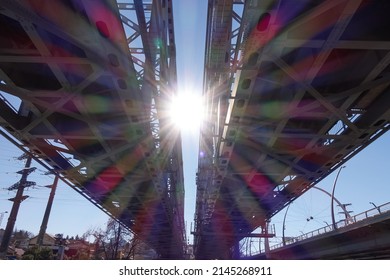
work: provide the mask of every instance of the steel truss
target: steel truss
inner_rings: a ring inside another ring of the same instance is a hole
[[[294,4],[289,0],[267,1],[211,1],[209,3],[205,63],[204,92],[208,107],[208,115],[201,131],[199,165],[197,177],[197,194],[195,238],[195,253],[197,258],[230,258],[233,246],[243,237],[260,227],[263,232],[272,217],[287,205],[312,187],[388,130],[390,126],[390,96],[389,91],[390,37],[382,26],[390,26],[388,15],[390,5],[385,1],[299,1]],[[375,17],[379,21],[373,22],[369,17]]]
[[[180,133],[167,133],[172,131],[166,117],[166,105],[176,89],[176,66],[172,4],[171,0],[98,1],[86,0],[53,1],[39,2],[21,0],[17,1],[0,1],[1,38],[0,49],[0,123],[10,138],[22,148],[29,151],[35,159],[51,169],[66,182],[97,206],[122,223],[155,249],[162,258],[182,258],[184,254],[185,236],[183,211],[184,193]]]

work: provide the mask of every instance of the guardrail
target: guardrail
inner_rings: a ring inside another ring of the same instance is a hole
[[[336,223],[336,229],[342,228],[375,216],[381,215],[390,211],[390,202],[389,202],[382,205],[375,207],[364,212],[358,214],[348,219],[342,220]],[[270,246],[270,250],[274,250],[303,240],[317,236],[334,231],[333,225],[327,225],[327,226],[317,229],[299,236],[290,238],[283,243],[277,244],[271,247]]]

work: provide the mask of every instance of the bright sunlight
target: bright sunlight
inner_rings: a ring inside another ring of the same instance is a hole
[[[204,107],[201,96],[191,92],[187,91],[180,94],[173,99],[170,110],[170,116],[174,124],[183,131],[197,132],[203,119]]]

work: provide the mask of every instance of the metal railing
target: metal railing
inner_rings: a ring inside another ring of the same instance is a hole
[[[376,216],[381,215],[385,213],[390,212],[390,202],[384,204],[353,216],[351,218],[342,220],[336,223],[336,229],[342,228],[364,220]],[[299,236],[286,239],[284,244],[283,242],[270,247],[270,250],[274,250],[285,246],[317,236],[334,231],[333,225],[327,225],[327,226],[317,229]]]

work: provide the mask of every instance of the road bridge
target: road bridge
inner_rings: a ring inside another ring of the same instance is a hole
[[[282,243],[271,247],[269,252],[250,257],[250,259],[349,259],[389,259],[390,255],[390,239],[388,238],[390,229],[390,202],[359,214],[337,223],[336,228],[331,225],[309,232],[297,237],[290,238],[285,242],[286,246]]]
[[[3,134],[94,204],[139,236],[156,250],[161,258],[183,258],[186,242],[183,213],[184,191],[180,132],[172,128],[166,117],[166,104],[176,91],[176,61],[172,0],[156,1],[73,0],[59,1],[0,1],[0,122]]]
[[[199,163],[197,178],[197,199],[195,219],[195,256],[200,259],[231,258],[234,245],[245,236],[260,228],[262,233],[267,234],[267,222],[277,213],[346,162],[389,129],[390,103],[389,85],[390,39],[387,29],[390,25],[389,13],[390,5],[388,1],[345,0],[333,1],[319,1],[259,0],[249,1],[227,0],[209,1],[208,8],[205,60],[204,91],[207,107],[207,117],[201,129]]]

